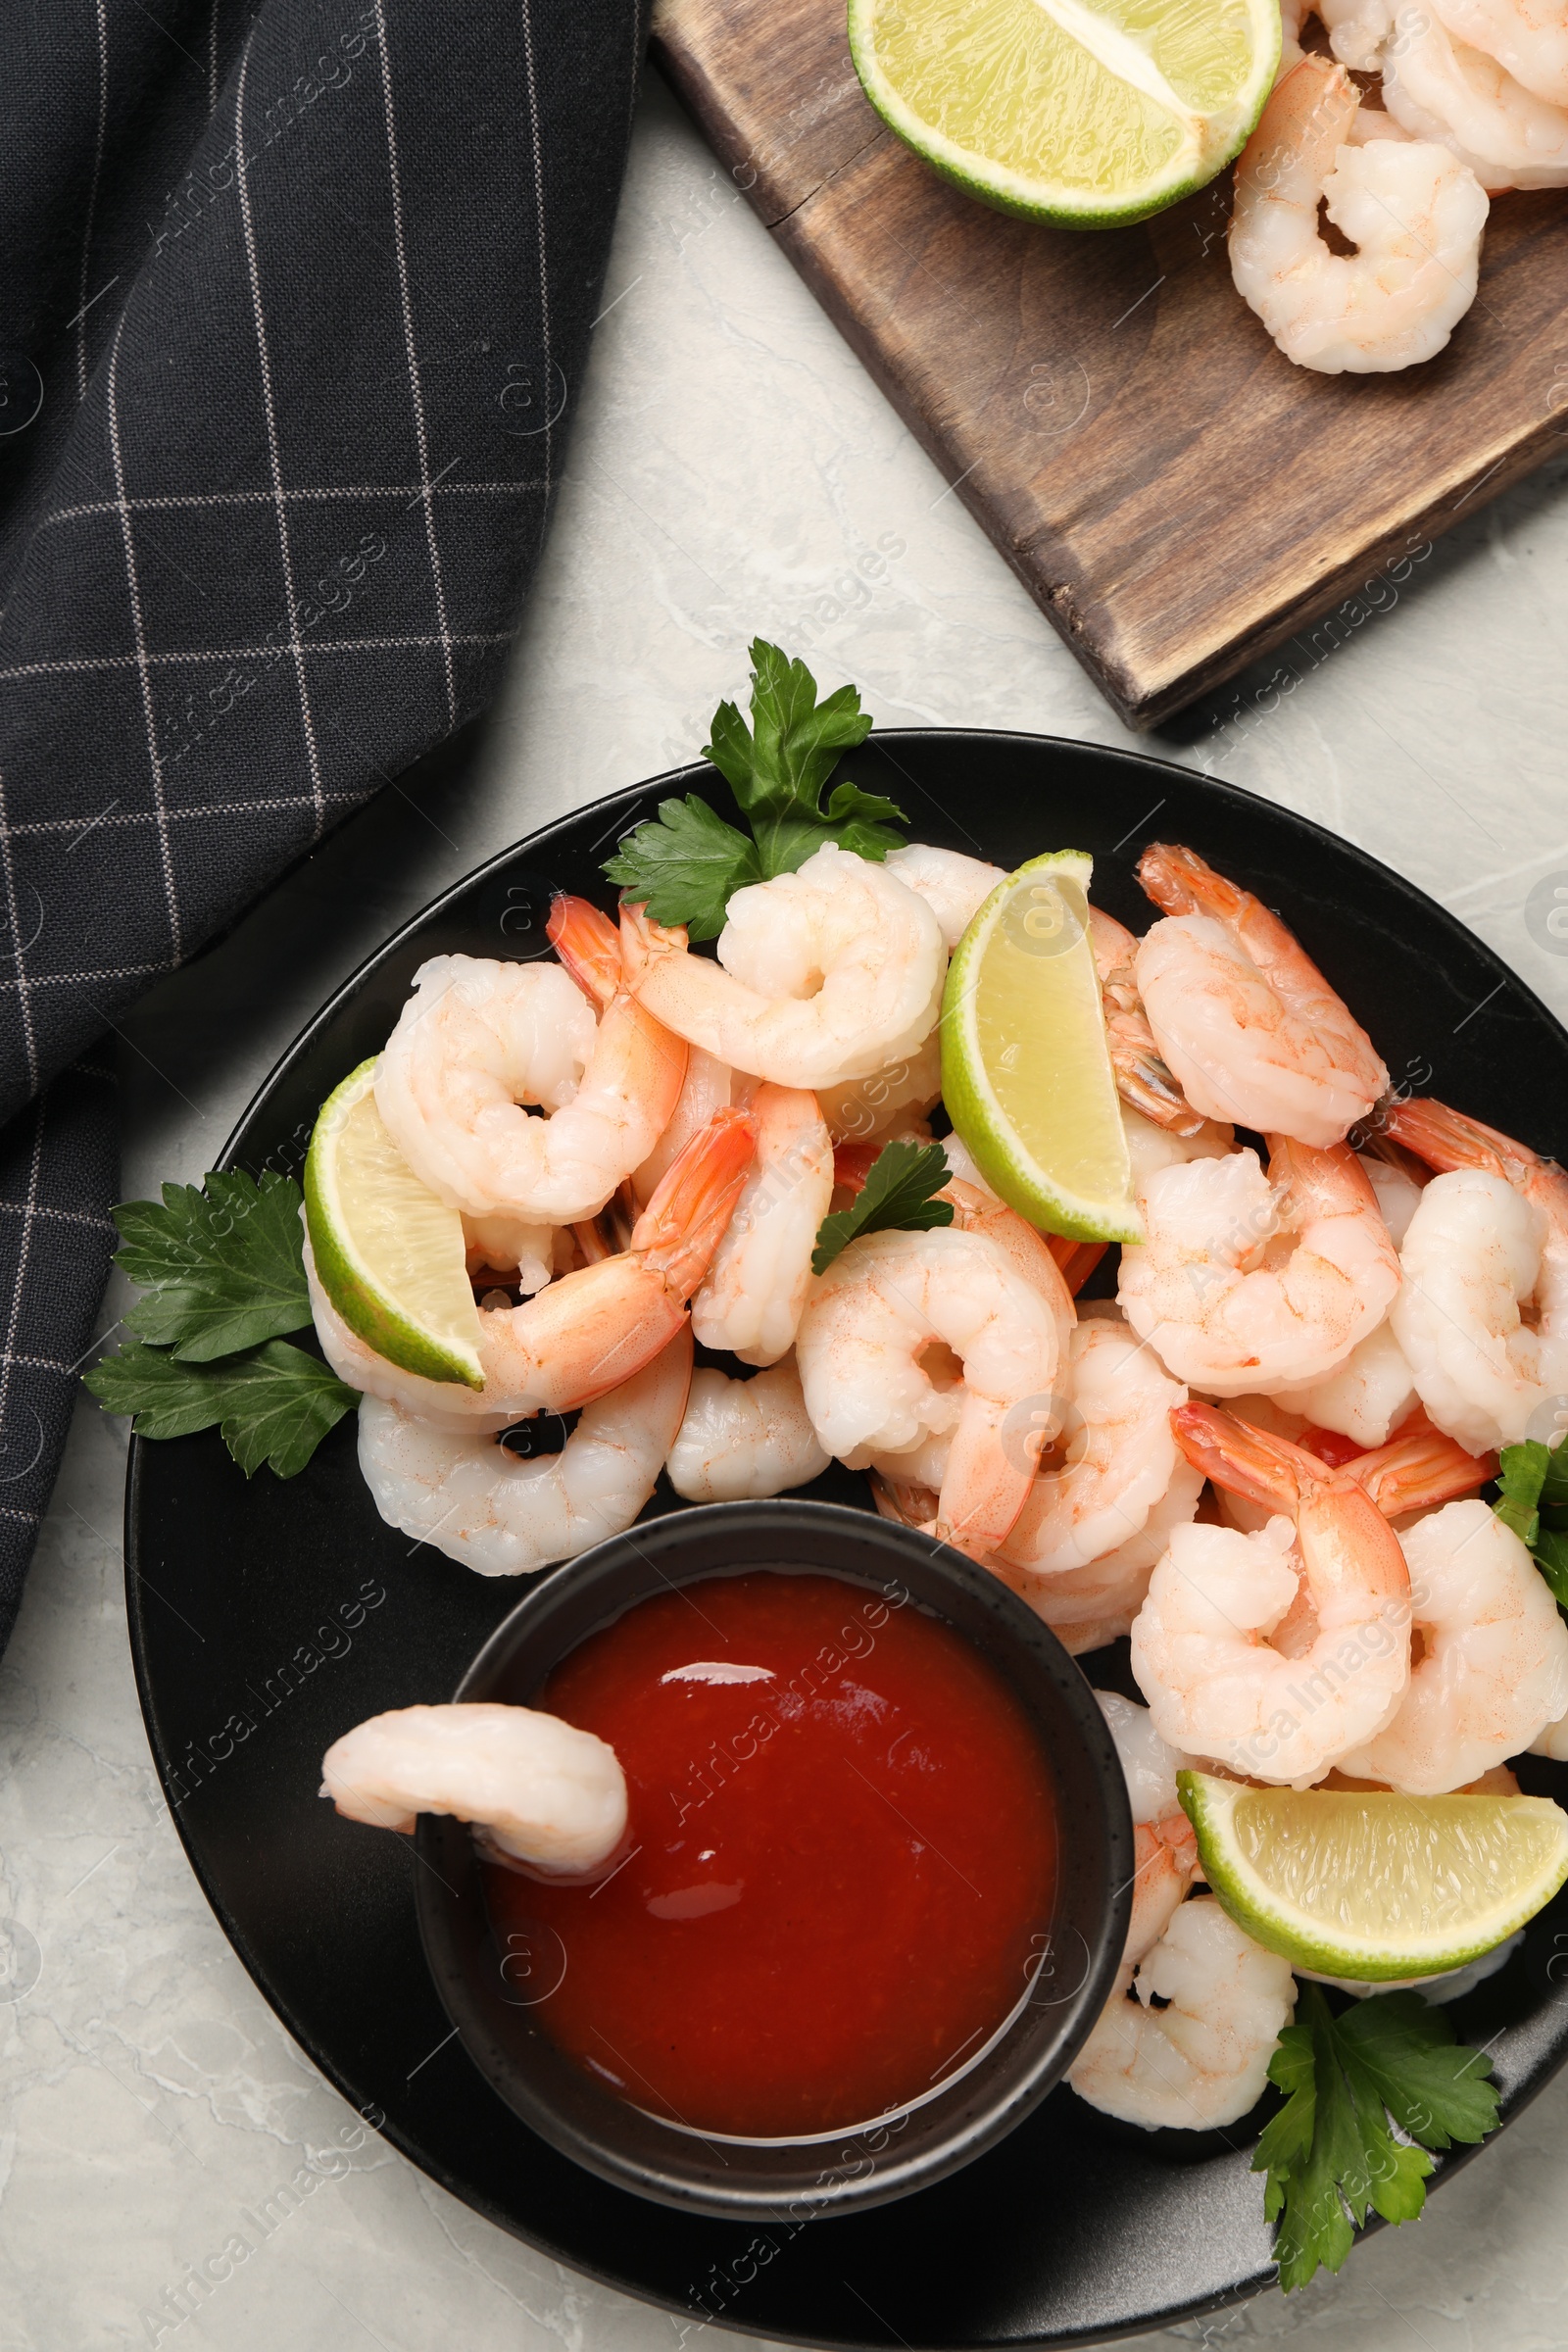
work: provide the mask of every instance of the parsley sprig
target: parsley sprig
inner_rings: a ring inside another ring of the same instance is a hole
[[[870,1167],[864,1185],[850,1207],[827,1215],[820,1224],[811,1262],[814,1274],[822,1275],[852,1240],[863,1234],[886,1230],[929,1230],[953,1223],[953,1204],[931,1197],[950,1181],[951,1172],[940,1144],[921,1147],[907,1140],[886,1145]]]
[[[1532,1439],[1500,1450],[1498,1474],[1499,1497],[1493,1505],[1495,1515],[1525,1543],[1558,1603],[1568,1609],[1568,1452],[1560,1442],[1553,1449]]]
[[[877,862],[903,843],[894,826],[905,814],[892,801],[847,782],[837,785],[823,808],[821,793],[841,754],[863,743],[872,723],[853,686],[845,685],[818,703],[816,681],[805,665],[760,637],[750,648],[753,668],[750,727],[733,702],[720,703],[704,755],[722,773],[751,828],[749,835],[730,824],[696,795],[662,802],[658,817],[635,828],[603,869],[630,902],[645,902],[655,922],[684,926],[694,942],[716,937],[723,928],[728,898],[737,888],[794,870],[828,841]]]
[[[1281,2033],[1268,2078],[1289,2096],[1263,2132],[1251,2168],[1266,2173],[1265,2214],[1279,2223],[1275,2251],[1283,2289],[1304,2286],[1321,2267],[1337,2272],[1371,2210],[1395,2225],[1421,2213],[1434,2151],[1481,2140],[1499,2120],[1489,2056],[1458,2045],[1447,2013],[1407,1989],[1357,2001],[1336,2016],[1318,1985],[1302,1985],[1295,2022]]]
[[[109,1412],[132,1416],[138,1436],[169,1439],[217,1426],[247,1478],[266,1461],[280,1478],[293,1477],[358,1396],[317,1357],[281,1338],[313,1320],[304,1270],[299,1187],[270,1170],[259,1181],[239,1172],[210,1172],[202,1188],[166,1184],[163,1200],[122,1203],[115,1212],[124,1244],[114,1261],[146,1291],[124,1318],[135,1339],[85,1375],[84,1384]]]

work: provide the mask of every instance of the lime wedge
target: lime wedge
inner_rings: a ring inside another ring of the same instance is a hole
[[[1460,1794],[1416,1798],[1395,1793],[1253,1788],[1186,1770],[1176,1776],[1181,1802],[1194,1825],[1204,1874],[1223,1907],[1254,1939],[1299,1966],[1335,1977],[1378,1983],[1448,1972],[1484,1955],[1531,1919],[1568,1879],[1568,1814],[1547,1798]]]
[[[1262,112],[1282,54],[1279,0],[849,0],[849,44],[866,95],[888,125],[941,173],[999,209],[1069,226],[1107,226],[1141,220],[1205,183],[1239,153]]]
[[[1138,1242],[1142,1238],[1088,926],[1087,894],[1094,862],[1084,852],[1062,851],[1035,858],[995,889],[971,923],[950,964],[942,1016],[942,1096],[956,1130],[994,1189],[1026,1218],[1045,1229],[1086,1241]]]
[[[331,1095],[319,1112],[308,1154],[304,1182],[307,1222],[318,1277],[337,1311],[360,1338],[387,1361],[433,1380],[484,1387],[478,1352],[479,1321],[466,1272],[461,1215],[421,1185],[394,1146],[374,1102],[375,1058],[361,1064]]]

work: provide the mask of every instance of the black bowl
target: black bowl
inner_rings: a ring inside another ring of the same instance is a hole
[[[911,1604],[952,1624],[1016,1690],[1049,1759],[1063,1835],[1052,1914],[1039,1920],[1041,1959],[1010,2016],[967,2066],[905,2109],[807,2138],[765,2140],[699,2135],[613,2096],[552,2043],[541,2018],[554,1984],[542,1950],[527,1977],[491,1930],[478,1852],[466,1826],[445,1815],[419,1817],[416,1895],[421,1942],[440,1996],[469,2055],[501,2098],[542,2138],[609,2180],[665,2204],[724,2218],[788,2214],[796,2221],[886,2203],[948,2176],[995,2144],[1037,2106],[1069,2066],[1108,1994],[1127,1931],[1134,1866],[1132,1823],[1117,1754],[1088,1684],[1055,1638],[1001,1581],[949,1547],[864,1512],[816,1501],[733,1502],[678,1512],[605,1543],[537,1584],[483,1646],[456,1692],[460,1700],[530,1703],[556,1666],[591,1634],[638,1603],[673,1588],[745,1572],[826,1574],[890,1596],[901,1587]]]

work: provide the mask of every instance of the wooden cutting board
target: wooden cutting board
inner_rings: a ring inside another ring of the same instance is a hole
[[[848,52],[844,0],[655,0],[655,52],[733,177],[908,425],[1115,708],[1135,728],[1151,727],[1334,608],[1347,604],[1346,627],[1393,600],[1432,537],[1568,444],[1568,192],[1506,196],[1493,205],[1477,301],[1436,362],[1387,377],[1325,376],[1292,367],[1234,290],[1225,251],[1231,175],[1138,228],[1095,233],[1039,228],[993,212],[947,185],[886,129],[863,96]]]

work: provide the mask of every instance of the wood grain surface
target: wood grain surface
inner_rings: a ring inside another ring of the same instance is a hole
[[[912,430],[1114,707],[1136,728],[1153,725],[1321,615],[1353,599],[1390,602],[1416,550],[1568,442],[1568,192],[1503,196],[1492,207],[1477,301],[1436,362],[1389,376],[1322,376],[1288,364],[1233,288],[1225,249],[1231,175],[1141,226],[1108,232],[1063,232],[1003,217],[949,186],[887,130],[864,98],[848,53],[844,0],[656,0],[655,53],[734,179]]]

